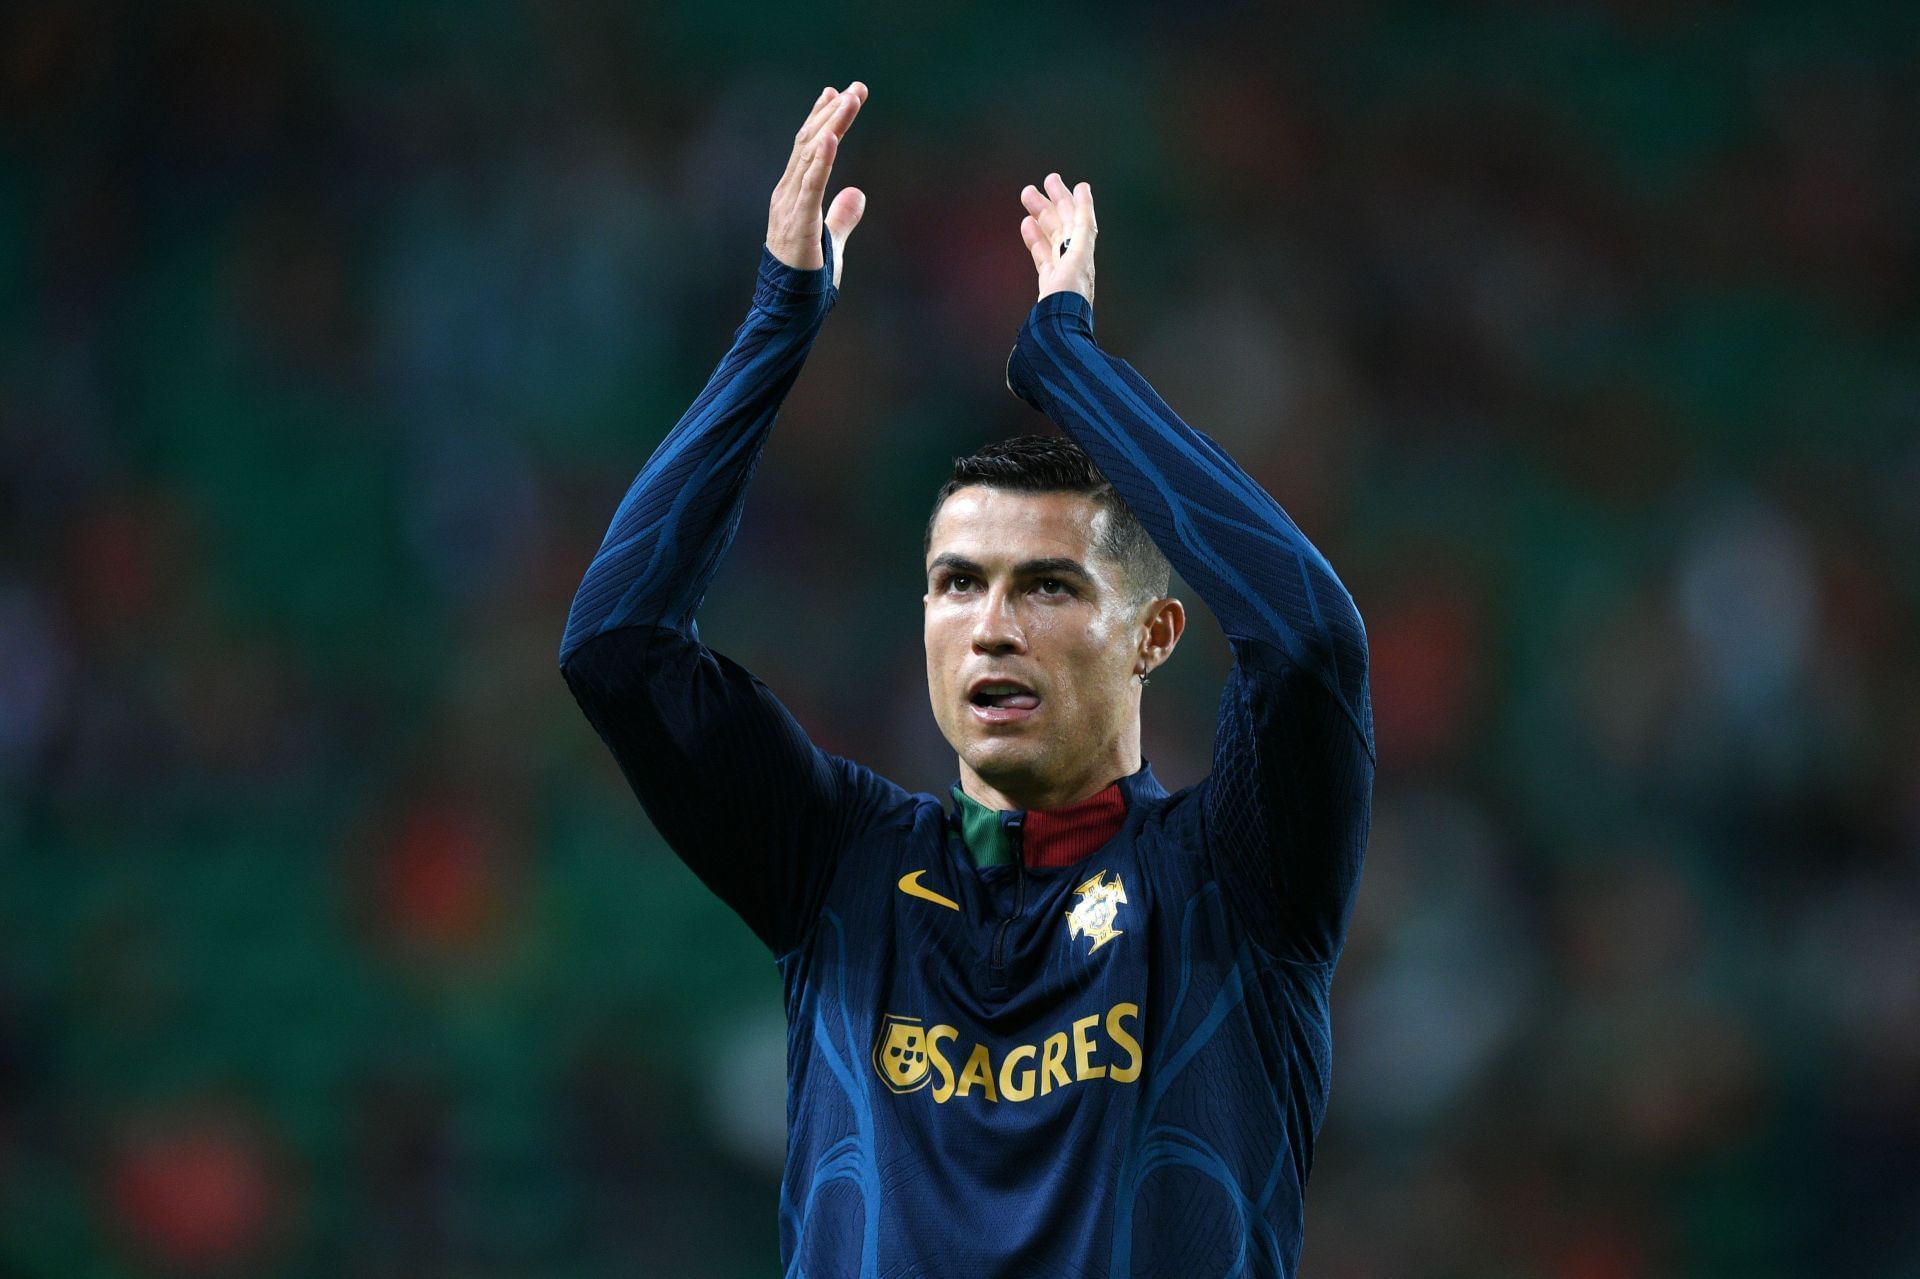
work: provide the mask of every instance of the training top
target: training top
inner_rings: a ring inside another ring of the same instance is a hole
[[[1096,346],[1091,303],[1075,292],[1053,292],[1030,309],[1006,368],[1009,388],[1079,442],[1223,627],[1235,659],[1221,697],[1210,776],[1170,795],[1147,768],[1115,781],[1125,812],[1116,833],[1069,864],[1032,864],[1019,853],[1027,813],[997,814],[1008,858],[978,858],[968,846],[981,815],[905,789],[860,764],[822,751],[758,678],[702,643],[693,619],[740,518],[745,491],[781,404],[835,301],[830,240],[823,269],[789,269],[763,247],[750,311],[709,382],[630,485],[572,603],[558,659],[566,682],[665,841],[771,950],[786,993],[789,1139],[778,1214],[784,1273],[809,1278],[1293,1275],[1302,1242],[1303,1196],[1330,1087],[1329,983],[1344,940],[1367,838],[1375,757],[1364,629],[1348,590],[1280,506],[1212,440],[1183,422],[1132,367]]]

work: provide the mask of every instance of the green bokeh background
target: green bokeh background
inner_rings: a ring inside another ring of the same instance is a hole
[[[1916,381],[1920,12],[1904,4],[851,5],[813,13],[769,4],[28,4],[0,17],[0,1273],[35,1275],[760,1275],[776,1271],[784,1033],[772,962],[656,838],[552,666],[569,599],[627,482],[700,388],[750,297],[768,193],[819,86],[861,77],[873,90],[834,176],[869,193],[836,310],[789,403],[701,622],[703,637],[765,677],[822,744],[938,793],[953,767],[927,713],[917,623],[920,528],[950,457],[1040,422],[1004,391],[1004,357],[1033,295],[1016,194],[1052,170],[1093,184],[1101,204],[1100,338],[1266,482],[1340,571],[1369,625],[1380,755],[1373,847],[1334,1001],[1338,1073],[1308,1202],[1304,1274],[1342,1279],[1619,1279],[1920,1274],[1920,381]],[[1147,754],[1171,786],[1202,776],[1226,645],[1202,612],[1148,701]]]

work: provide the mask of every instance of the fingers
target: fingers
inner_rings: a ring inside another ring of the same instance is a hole
[[[798,155],[804,151],[805,143],[816,129],[826,113],[832,110],[839,97],[839,91],[828,85],[822,91],[795,135],[794,154]]]
[[[816,207],[822,198],[840,141],[857,115],[866,97],[866,86],[855,80],[846,92],[838,95],[825,111],[806,142],[807,158],[797,178],[799,200],[809,207]]]
[[[1021,220],[1021,236],[1029,250],[1037,271],[1045,271],[1053,255],[1050,241],[1031,215]]]
[[[1073,226],[1074,197],[1058,173],[1052,173],[1047,176],[1044,183],[1046,193],[1060,214],[1066,226]]]
[[[1080,237],[1076,242],[1089,244],[1098,227],[1090,183],[1082,182],[1069,189],[1057,172],[1044,179],[1045,192],[1029,184],[1021,191],[1020,200],[1030,217],[1022,222],[1022,237],[1033,247],[1027,231],[1030,225],[1051,245],[1056,245],[1069,236]]]
[[[782,183],[786,182],[803,163],[807,153],[806,141],[812,135],[824,113],[830,109],[840,93],[831,86],[827,86],[821,92],[795,136],[794,146],[790,154],[786,169],[782,176]]]
[[[867,96],[867,86],[855,79],[844,92],[834,93],[818,104],[796,135],[796,152],[816,143],[825,129],[840,135],[844,133]]]
[[[1050,238],[1057,238],[1059,231],[1059,217],[1051,201],[1033,186],[1029,185],[1021,192],[1021,201],[1041,231]]]
[[[840,92],[830,85],[822,90],[795,136],[796,145],[804,142],[811,132],[816,128],[826,112],[831,109]]]
[[[1091,185],[1083,181],[1070,190],[1056,172],[1046,179],[1047,192],[1060,216],[1063,229],[1068,234],[1078,234],[1095,230]]]
[[[837,144],[868,95],[868,87],[856,79],[842,92],[830,86],[824,88],[795,136],[794,146],[779,184],[787,186],[820,157],[823,130],[835,133],[833,143]]]

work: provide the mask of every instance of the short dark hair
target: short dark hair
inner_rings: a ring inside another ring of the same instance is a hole
[[[1073,492],[1088,495],[1109,516],[1095,549],[1120,565],[1140,601],[1164,596],[1170,587],[1171,565],[1092,459],[1076,442],[1061,436],[1024,435],[990,443],[969,456],[955,458],[951,475],[937,494],[924,536],[923,558],[931,549],[934,524],[946,500],[962,487],[977,486],[1021,492]]]

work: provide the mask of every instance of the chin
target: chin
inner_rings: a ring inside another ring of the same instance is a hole
[[[1047,774],[1048,754],[1039,742],[1000,739],[973,742],[963,756],[967,764],[983,780],[998,787],[1003,783],[1013,784]]]

